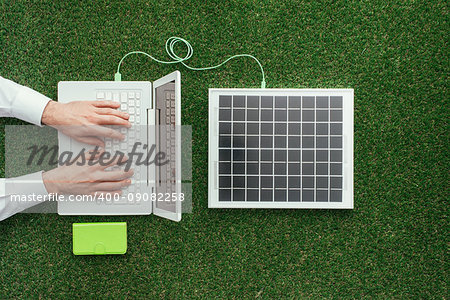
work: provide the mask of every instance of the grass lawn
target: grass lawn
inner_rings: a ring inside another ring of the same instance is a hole
[[[448,151],[448,98],[449,50],[448,4],[444,1],[361,1],[318,2],[254,0],[240,1],[171,1],[163,0],[130,4],[126,1],[96,2],[88,6],[65,1],[0,1],[0,75],[28,86],[56,100],[58,80],[112,80],[119,59],[130,50],[143,50],[165,60],[164,41],[172,35],[184,37],[194,46],[194,55],[188,63],[193,66],[214,65],[232,54],[251,53],[260,59],[266,71],[268,88],[355,88],[355,209],[351,211],[311,210],[211,210],[207,206],[208,87],[260,87],[260,73],[254,61],[240,58],[215,71],[195,72],[180,66],[160,65],[144,57],[134,56],[127,59],[121,69],[123,80],[154,80],[177,69],[182,73],[182,122],[193,126],[193,213],[184,215],[180,224],[154,216],[136,217],[62,217],[52,214],[21,214],[0,223],[0,298],[112,297],[223,298],[373,297],[380,298],[448,298]],[[126,256],[76,257],[71,252],[71,223],[85,221],[124,221],[128,222],[129,250]],[[25,124],[15,119],[1,119],[2,132],[6,124]],[[0,154],[0,177],[4,176],[5,156]]]

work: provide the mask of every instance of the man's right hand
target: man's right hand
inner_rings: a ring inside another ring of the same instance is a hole
[[[48,193],[69,194],[87,194],[92,195],[96,193],[105,194],[121,194],[121,190],[132,183],[129,178],[133,175],[133,170],[126,171],[120,170],[106,171],[105,169],[115,166],[126,161],[126,156],[122,161],[118,158],[106,165],[101,165],[97,160],[103,152],[96,152],[95,156],[86,153],[86,160],[81,164],[74,163],[68,166],[64,165],[43,173],[42,178]],[[94,164],[90,165],[88,161],[96,160]],[[80,158],[77,162],[83,162]]]

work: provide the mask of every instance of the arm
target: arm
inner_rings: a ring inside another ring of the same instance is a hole
[[[40,126],[44,124],[51,126],[61,131],[65,134],[81,142],[93,145],[97,145],[103,147],[104,143],[101,138],[108,137],[116,139],[124,139],[123,135],[117,131],[103,126],[104,125],[112,125],[130,127],[131,123],[128,121],[129,115],[116,109],[121,105],[113,101],[76,101],[65,104],[54,101],[38,92],[7,79],[0,76],[0,117],[15,117],[33,124]]]
[[[119,125],[129,127],[128,114],[116,110],[119,105],[111,101],[78,101],[66,104],[59,103],[29,88],[0,77],[0,117],[15,117],[39,126],[45,124],[61,130],[66,134],[82,142],[95,145],[103,146],[103,141],[98,137],[109,137],[121,139],[123,135],[114,130],[101,126],[105,125]],[[43,196],[49,193],[71,193],[75,191],[83,191],[118,192],[124,186],[129,184],[127,180],[133,173],[120,171],[108,172],[104,169],[89,169],[97,166],[66,166],[57,168],[47,172],[39,172],[19,177],[7,179],[0,179],[0,221],[14,214],[39,203],[37,202],[22,202],[12,201],[12,194],[29,195],[33,194]],[[91,178],[87,183],[86,178]],[[66,179],[61,181],[60,177]]]
[[[49,193],[65,195],[70,194],[117,194],[121,194],[121,189],[131,184],[130,177],[134,174],[133,170],[125,171],[121,170],[109,171],[104,169],[115,166],[122,162],[118,159],[105,166],[98,164],[90,165],[86,163],[82,165],[74,164],[70,166],[62,166],[46,172],[38,172],[14,178],[0,179],[0,221],[42,202],[48,198]],[[22,195],[33,195],[34,199],[20,199]],[[96,159],[100,156],[90,157],[88,155],[87,159]]]
[[[0,117],[14,117],[39,126],[42,126],[41,121],[42,115],[48,103],[51,99],[27,87],[18,84],[10,80],[4,78],[0,76]]]
[[[42,172],[38,172],[14,178],[0,179],[0,221],[1,221],[19,212],[38,204],[38,202],[24,201],[15,201],[11,195],[29,195],[34,194],[42,197],[48,194],[46,189],[42,180]]]
[[[0,76],[0,117],[15,117],[36,125],[42,126],[41,121],[42,115],[44,110],[51,99],[27,87],[18,84],[10,80],[4,78]],[[42,178],[42,172],[38,172],[15,178],[7,179],[0,179],[0,221],[16,213],[31,207],[38,203],[24,202],[11,202],[11,194],[47,194]]]

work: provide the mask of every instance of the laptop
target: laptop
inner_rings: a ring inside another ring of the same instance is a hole
[[[109,100],[121,103],[120,109],[130,114],[131,129],[117,127],[126,137],[124,141],[105,139],[105,150],[111,153],[118,151],[129,153],[135,145],[141,146],[140,151],[143,151],[142,145],[147,145],[147,150],[151,149],[153,144],[153,157],[158,153],[164,153],[167,159],[165,164],[132,164],[134,172],[131,185],[125,189],[120,198],[98,199],[91,201],[83,201],[82,197],[73,195],[65,201],[58,201],[58,214],[63,215],[145,215],[154,214],[175,221],[181,220],[181,157],[180,149],[181,101],[181,76],[178,70],[153,82],[145,81],[62,81],[58,83],[58,101],[62,103],[77,101]],[[80,143],[58,131],[59,155],[67,151],[77,154],[83,149],[91,149],[95,146]]]

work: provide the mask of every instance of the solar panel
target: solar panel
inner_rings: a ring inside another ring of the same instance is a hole
[[[353,89],[209,89],[209,182],[208,205],[212,208],[336,208],[349,209],[353,208]]]

